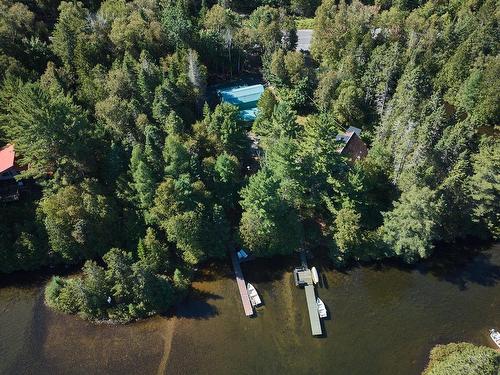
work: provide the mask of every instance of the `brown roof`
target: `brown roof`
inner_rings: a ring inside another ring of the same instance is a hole
[[[343,155],[349,156],[352,161],[360,160],[367,156],[368,150],[365,144],[361,139],[356,133],[352,133],[348,139],[344,147],[342,148],[341,153]]]

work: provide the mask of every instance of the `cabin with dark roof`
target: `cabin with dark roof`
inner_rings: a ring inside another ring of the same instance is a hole
[[[20,191],[23,186],[23,182],[15,179],[15,178],[19,173],[19,168],[16,163],[14,145],[9,144],[0,148],[0,201],[3,202],[14,201],[19,200]]]
[[[339,133],[336,137],[336,141],[343,143],[339,150],[339,153],[351,159],[352,163],[364,158],[367,156],[368,150],[366,144],[360,139],[361,129],[354,127],[350,126],[345,133]]]

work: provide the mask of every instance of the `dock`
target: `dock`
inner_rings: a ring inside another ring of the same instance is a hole
[[[308,309],[312,334],[314,336],[318,335],[322,335],[322,330],[318,310],[318,306],[316,302],[316,299],[314,287],[312,284],[309,284],[304,287]]]
[[[230,254],[232,262],[236,280],[245,314],[248,317],[253,316],[254,312],[248,295],[247,286],[246,282],[244,278],[240,263],[234,251],[231,251]]]
[[[310,321],[312,336],[322,335],[322,331],[321,324],[318,311],[318,306],[316,302],[316,298],[313,280],[311,271],[308,267],[305,252],[300,252],[301,260],[301,267],[294,269],[294,278],[296,286],[303,286],[304,288]]]

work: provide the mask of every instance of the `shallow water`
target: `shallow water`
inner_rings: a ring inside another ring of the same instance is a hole
[[[319,269],[323,281],[317,292],[329,309],[329,319],[324,322],[325,338],[311,337],[304,292],[294,286],[290,270],[298,260],[279,265],[259,261],[244,265],[245,277],[256,286],[265,304],[251,320],[244,316],[236,286],[228,265],[210,274],[204,272],[203,279],[194,283],[192,295],[170,317],[160,317],[125,326],[94,325],[74,317],[52,312],[44,306],[41,284],[30,286],[7,286],[0,289],[0,373],[5,374],[258,374],[420,374],[425,365],[429,350],[436,344],[454,341],[465,341],[491,346],[487,328],[500,326],[500,244],[465,262],[436,262],[411,269],[384,266],[358,267],[343,273],[333,270]]]

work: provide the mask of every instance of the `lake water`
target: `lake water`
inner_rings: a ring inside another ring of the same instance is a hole
[[[53,312],[43,305],[43,281],[37,281],[32,285],[21,285],[4,280],[0,292],[0,374],[9,374],[299,374],[397,374],[405,375],[420,374],[426,364],[428,353],[435,344],[462,341],[492,346],[487,332],[490,327],[500,328],[500,244],[465,260],[453,261],[449,255],[446,262],[438,260],[413,268],[389,266],[370,266],[354,268],[344,272],[319,267],[323,282],[316,292],[328,307],[330,318],[324,322],[325,338],[311,337],[304,292],[293,284],[291,271],[299,262],[298,258],[289,258],[288,263],[258,261],[243,265],[246,278],[256,286],[265,304],[254,318],[245,318],[229,263],[203,275],[193,284],[194,292],[171,316],[159,317],[124,326],[95,325],[75,317]],[[309,264],[318,266],[319,261],[312,259]]]

